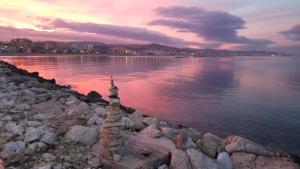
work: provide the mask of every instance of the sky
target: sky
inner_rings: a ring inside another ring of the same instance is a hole
[[[268,50],[300,54],[300,0],[84,0],[5,0],[0,0],[0,41],[8,41],[13,38],[22,37],[29,38],[35,41],[45,40],[62,41],[88,41],[108,43],[127,44],[140,44],[157,43],[170,46],[181,47],[208,48],[238,50]]]

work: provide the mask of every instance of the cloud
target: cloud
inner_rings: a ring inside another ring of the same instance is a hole
[[[233,15],[227,12],[219,11],[210,11],[203,8],[195,7],[184,7],[179,6],[175,7],[161,7],[154,10],[156,14],[164,18],[154,20],[148,23],[150,25],[156,25],[165,26],[176,29],[179,32],[190,32],[196,34],[199,38],[203,38],[207,41],[215,41],[225,43],[230,43],[243,44],[248,46],[246,47],[253,49],[265,47],[272,42],[270,40],[262,39],[252,39],[242,36],[238,35],[238,30],[245,29],[245,21],[241,18]]]
[[[293,40],[300,41],[300,24],[293,26],[290,30],[279,32],[287,38]]]
[[[144,28],[128,26],[121,26],[105,24],[90,23],[90,22],[86,23],[78,22],[67,21],[60,19],[55,19],[48,22],[42,22],[41,24],[37,25],[38,27],[46,30],[69,31],[77,32],[82,33],[90,33],[98,35],[102,35],[115,37],[132,40],[140,41],[150,43],[158,43],[173,46],[180,46],[182,47],[187,46],[190,44],[199,44],[196,42],[191,42],[183,40],[178,38],[172,37],[160,32],[154,31]]]

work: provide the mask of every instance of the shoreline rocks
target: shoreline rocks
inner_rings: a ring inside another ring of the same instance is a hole
[[[82,95],[66,86],[55,85],[55,80],[45,80],[36,73],[29,73],[4,62],[0,61],[0,166],[3,159],[4,167],[10,169],[37,168],[63,169],[68,168],[82,169],[95,168],[132,169],[136,168],[185,169],[202,169],[206,168],[229,169],[275,169],[279,168],[292,169],[299,169],[299,166],[288,153],[275,150],[270,150],[261,145],[240,136],[230,136],[223,139],[211,133],[201,133],[194,129],[177,124],[163,121],[152,117],[148,117],[139,112],[121,105],[116,109],[110,110],[108,102],[102,99],[101,95],[93,92],[88,96]],[[120,157],[118,153],[113,156],[113,160],[104,160],[100,155],[99,151],[104,150],[101,146],[101,141],[110,145],[122,146],[125,150]],[[113,129],[117,129],[117,134],[111,134]],[[120,142],[119,138],[124,138]],[[115,110],[119,111],[114,114]]]

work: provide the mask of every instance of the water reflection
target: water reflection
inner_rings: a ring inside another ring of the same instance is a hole
[[[239,134],[262,143],[273,143],[291,151],[300,154],[299,142],[300,128],[299,122],[300,116],[300,58],[274,57],[233,57],[211,58],[183,58],[177,59],[173,57],[116,57],[78,56],[67,56],[49,57],[42,56],[38,57],[2,57],[2,59],[30,71],[37,71],[46,78],[55,78],[58,83],[70,85],[76,90],[86,93],[92,90],[98,91],[107,98],[109,85],[108,80],[110,75],[115,76],[116,82],[120,88],[121,101],[125,104],[140,109],[153,116],[165,119],[178,121],[197,128],[202,131],[210,131],[222,136],[233,134]]]

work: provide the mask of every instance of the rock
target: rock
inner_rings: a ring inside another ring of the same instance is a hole
[[[1,157],[5,159],[8,162],[15,162],[19,161],[24,157],[24,153],[26,149],[25,144],[25,142],[21,141],[18,141],[14,142],[10,142],[4,145],[4,147],[1,153]]]
[[[161,137],[161,131],[159,129],[158,130],[156,126],[152,125],[151,125],[147,127],[141,132],[145,134],[146,134],[150,137],[154,138],[158,138]]]
[[[98,107],[94,108],[94,111],[97,116],[104,117],[106,116],[106,110],[102,107],[101,106],[97,106]]]
[[[239,136],[228,136],[223,143],[224,146],[227,153],[228,152],[230,154],[234,152],[240,152],[251,153],[264,156],[273,156],[274,154],[274,152],[268,150],[263,147],[263,146],[253,142],[247,139],[243,138]]]
[[[289,160],[285,158],[273,157],[269,157],[257,156],[254,154],[247,153],[241,152],[233,152],[230,158],[232,162],[235,169],[300,169],[300,166],[296,163]]]
[[[42,125],[42,123],[37,121],[27,121],[27,126],[30,127],[38,127]]]
[[[136,112],[134,113],[129,115],[128,118],[132,121],[133,121],[135,125],[134,124],[134,129],[140,130],[145,128],[145,126],[143,122],[143,114],[139,113],[140,112]]]
[[[22,135],[24,131],[24,129],[22,125],[18,125],[14,122],[10,122],[6,123],[5,127],[7,131],[12,133],[15,134]]]
[[[171,152],[171,163],[170,168],[173,169],[192,169],[191,166],[189,159],[186,153],[181,150],[177,149],[173,149]]]
[[[91,116],[87,122],[87,125],[91,125],[90,126],[95,124],[99,126],[100,125],[101,125],[103,121],[104,120],[96,115],[93,115],[92,118]]]
[[[69,106],[77,105],[81,102],[74,96],[69,96],[66,100],[66,105]]]
[[[25,111],[29,110],[29,108],[30,108],[28,104],[21,103],[23,104],[17,104],[14,109],[14,110],[22,112]]]
[[[36,153],[37,152],[42,152],[46,150],[48,146],[44,143],[42,142],[35,142],[33,143],[28,145],[26,150],[25,153],[25,154],[32,155]]]
[[[53,165],[53,169],[63,169],[63,168],[62,164],[58,164],[54,166]]]
[[[152,125],[158,126],[159,125],[159,121],[155,118],[151,117],[145,117],[143,120],[143,122],[149,126]]]
[[[220,152],[221,147],[222,139],[218,137],[213,134],[209,133],[205,133],[201,141],[200,138],[197,142],[197,147],[198,147],[207,155],[213,158],[216,158],[217,152]]]
[[[159,166],[157,169],[168,169],[168,167],[165,163],[164,165]]]
[[[124,128],[129,129],[134,129],[135,125],[135,124],[132,120],[127,117],[122,117],[122,121],[121,119]]]
[[[44,153],[43,155],[42,153],[42,156],[46,162],[48,162],[55,161],[56,157],[52,154],[48,153]]]
[[[66,137],[68,139],[72,141],[87,145],[91,145],[95,143],[98,139],[98,130],[94,128],[91,128],[83,126],[77,126],[79,125],[75,126],[74,126],[67,132]]]
[[[230,159],[230,157],[228,153],[226,152],[222,152],[218,154],[217,160],[219,163],[222,169],[232,169],[233,167],[233,165]]]
[[[55,115],[56,114],[62,114],[64,113],[62,109],[63,105],[59,102],[54,99],[51,99],[51,100],[37,104],[32,105],[31,110],[32,112],[36,113],[51,114]]]
[[[39,167],[38,169],[51,169],[52,165],[51,164],[47,164],[47,165]]]
[[[176,129],[168,127],[162,127],[160,128],[163,136],[168,138],[172,140],[175,140],[177,135],[179,131]]]
[[[90,110],[89,111],[89,106],[88,104],[84,102],[80,102],[80,104],[79,105],[75,105],[73,106],[69,109],[67,111],[69,117],[84,115],[88,114]]]
[[[4,99],[0,100],[0,110],[8,110],[12,108],[15,103],[16,102],[12,99],[8,100],[10,99]]]
[[[196,145],[192,140],[185,132],[181,131],[177,134],[175,142],[176,143],[176,147],[180,149],[184,149],[183,150],[190,148],[196,148]]]
[[[207,156],[200,151],[198,151],[194,149],[187,149],[187,153],[190,159],[192,166],[193,169],[221,169],[219,165],[212,159]]]
[[[47,144],[53,144],[55,142],[56,138],[56,134],[45,129],[42,128],[44,127],[41,127],[37,128],[31,128],[26,131],[25,138],[25,142],[27,143],[35,141],[40,141]]]
[[[92,102],[99,102],[103,100],[101,99],[102,97],[99,93],[95,91],[92,91],[88,93],[87,96],[88,100]]]

